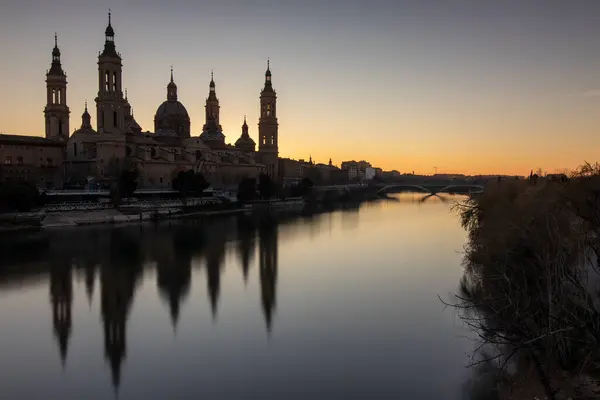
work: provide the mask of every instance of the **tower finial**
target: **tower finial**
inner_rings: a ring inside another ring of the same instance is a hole
[[[270,58],[268,58],[267,61],[267,70],[270,70]]]
[[[55,42],[55,47],[57,47],[57,33],[56,31],[54,36]]]
[[[89,111],[88,110],[87,103],[87,98],[85,101],[85,112]]]
[[[125,89],[125,99],[127,102],[128,98],[128,92],[126,87]]]
[[[244,114],[244,124],[246,124],[246,114]]]
[[[171,82],[174,82],[173,75],[173,65],[171,65],[171,71],[170,69],[171,77]]]
[[[109,25],[111,25],[111,10],[109,7],[108,18]]]
[[[215,70],[211,69],[211,81],[215,80],[214,79],[214,71]]]

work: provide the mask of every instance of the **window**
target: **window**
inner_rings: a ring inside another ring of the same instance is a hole
[[[53,166],[53,162],[52,158],[48,157],[47,160],[47,165],[48,167],[52,167]]]
[[[8,156],[6,157],[5,157],[4,161],[4,165],[12,165],[12,157]]]
[[[266,109],[266,114],[267,116],[271,116],[271,105],[269,104],[267,104]]]
[[[117,113],[115,110],[113,113],[113,117],[114,127],[117,127]]]
[[[16,161],[18,166],[22,166],[23,164],[23,157],[19,156],[20,157],[17,157]]]
[[[61,135],[63,134],[63,124],[62,120],[59,119],[58,122],[58,134]]]
[[[109,73],[108,70],[105,74],[105,91],[109,91]]]
[[[163,178],[161,175],[160,180],[159,178],[161,185],[163,182]]]
[[[113,82],[112,80],[113,86],[113,91],[117,92],[117,86],[116,81],[117,83],[116,74],[117,76],[116,72],[113,72]]]

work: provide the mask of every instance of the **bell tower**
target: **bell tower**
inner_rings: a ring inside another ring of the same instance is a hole
[[[52,52],[52,61],[50,70],[46,73],[47,103],[44,109],[45,121],[45,138],[67,142],[69,135],[69,116],[70,112],[67,103],[67,84],[66,75],[62,68],[60,59],[61,55],[60,51],[57,45],[57,36],[55,33],[55,45]]]
[[[211,80],[209,86],[209,94],[206,100],[205,111],[205,124],[203,127],[203,131],[208,130],[210,121],[214,120],[215,123],[219,132],[222,131],[221,125],[219,123],[219,118],[220,108],[219,101],[216,95],[215,85],[213,72],[211,72]]]
[[[259,130],[259,150],[258,150],[260,162],[266,165],[267,169],[267,175],[273,179],[277,179],[278,175],[278,124],[276,110],[276,93],[272,87],[270,65],[268,60],[265,76],[265,83],[260,95],[260,117],[258,126]]]
[[[125,129],[125,122],[127,103],[123,96],[122,85],[122,60],[120,54],[116,52],[114,37],[114,31],[111,25],[111,14],[109,10],[108,19],[108,25],[105,31],[105,43],[103,52],[99,56],[98,60],[99,84],[98,96],[95,98],[97,110],[97,128],[100,133],[110,133],[114,134],[123,133]]]

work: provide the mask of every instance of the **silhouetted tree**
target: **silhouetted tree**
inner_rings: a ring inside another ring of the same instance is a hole
[[[304,178],[293,188],[292,193],[293,196],[305,196],[309,194],[314,186],[314,183],[308,178]]]
[[[238,186],[238,190],[237,197],[239,201],[248,201],[256,199],[257,195],[256,184],[256,178],[245,178],[241,180]]]
[[[45,195],[40,195],[37,189],[33,185],[26,183],[19,183],[8,182],[0,184],[0,211],[11,211],[26,212],[36,207],[44,204]]]
[[[109,160],[106,175],[111,180],[110,187],[111,197],[114,205],[118,205],[122,198],[132,197],[138,185],[139,172],[136,166],[129,161],[115,157],[113,157]]]
[[[176,178],[173,180],[172,185],[173,189],[179,191],[184,198],[189,194],[200,194],[209,187],[209,184],[201,173],[196,173],[192,170],[188,170],[186,171],[180,171]]]
[[[259,177],[258,190],[262,199],[270,199],[275,193],[276,187],[274,183],[269,176],[265,174],[261,174]]]

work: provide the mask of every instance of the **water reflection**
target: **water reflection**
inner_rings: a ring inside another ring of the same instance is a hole
[[[96,228],[46,232],[34,234],[23,242],[37,243],[42,250],[28,257],[30,263],[15,274],[7,258],[0,262],[0,278],[8,285],[11,279],[19,281],[28,275],[48,274],[54,334],[63,366],[66,362],[72,329],[73,279],[72,268],[76,268],[83,278],[88,304],[92,305],[97,275],[99,275],[100,307],[104,340],[104,357],[111,370],[113,387],[118,390],[121,379],[121,368],[127,353],[127,324],[131,308],[145,269],[155,267],[158,293],[167,305],[173,330],[177,328],[181,308],[190,292],[192,281],[192,267],[205,268],[208,297],[213,319],[217,318],[222,274],[227,242],[236,241],[235,249],[240,262],[243,279],[247,282],[251,264],[255,256],[255,247],[258,242],[261,303],[267,332],[271,332],[276,301],[278,249],[278,224],[295,219],[295,215],[264,213],[181,223],[167,223],[163,225],[143,225],[100,229]]]
[[[110,382],[120,398],[175,398],[189,390],[195,398],[319,398],[325,392],[334,398],[386,398],[385,393],[399,394],[394,398],[455,399],[451,395],[439,397],[462,383],[455,366],[464,366],[452,332],[441,332],[451,323],[440,318],[442,308],[436,294],[452,291],[461,271],[455,251],[462,247],[461,228],[438,197],[421,202],[422,194],[399,197],[399,202],[353,205],[331,213],[268,213],[156,224],[52,230],[15,238],[0,259],[0,312],[5,312],[0,348],[8,356],[0,367],[12,369],[15,381],[0,381],[0,398],[42,398],[44,389],[61,398],[85,398],[86,390],[98,392],[98,398],[110,397]],[[25,343],[14,346],[22,329],[38,328]],[[40,376],[40,389],[27,387],[29,373]],[[24,347],[36,352],[36,362],[28,362],[21,355]],[[440,388],[422,382],[431,368]],[[63,368],[63,377],[52,375]]]
[[[72,322],[71,317],[73,294],[71,270],[70,264],[62,260],[58,260],[52,266],[50,270],[50,298],[52,306],[52,314],[54,333],[59,348],[60,358],[64,368],[66,360],[68,347],[68,343],[71,333]]]

